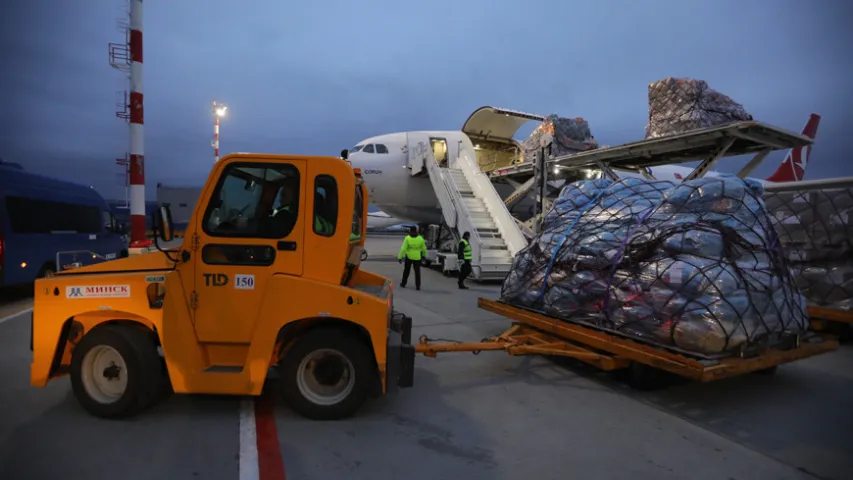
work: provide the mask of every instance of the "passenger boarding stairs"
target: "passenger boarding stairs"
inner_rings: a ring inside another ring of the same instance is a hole
[[[479,280],[502,280],[509,272],[515,255],[526,246],[527,242],[517,224],[486,174],[482,172],[477,162],[474,147],[466,136],[448,152],[449,166],[439,166],[434,157],[432,149],[428,147],[430,139],[426,134],[422,138],[412,138],[410,133],[409,141],[411,156],[412,175],[417,175],[426,170],[442,211],[445,225],[454,230],[457,244],[464,232],[470,232],[469,242],[472,248],[472,277]]]

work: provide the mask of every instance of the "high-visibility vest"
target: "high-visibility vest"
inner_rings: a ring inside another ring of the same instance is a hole
[[[422,257],[426,255],[427,251],[424,238],[420,236],[414,237],[407,235],[404,240],[397,258],[402,260],[404,253],[408,259],[414,261],[419,261]]]
[[[334,226],[328,221],[324,218],[319,216],[315,216],[314,229],[317,233],[323,235],[328,235],[334,232]]]
[[[463,259],[468,261],[472,260],[472,249],[470,244],[467,239],[462,239],[461,242],[465,245],[463,251]]]

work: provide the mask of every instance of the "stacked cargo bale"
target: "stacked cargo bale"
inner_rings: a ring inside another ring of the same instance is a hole
[[[807,189],[765,193],[765,200],[773,222],[798,284],[811,305],[840,310],[853,310],[853,221],[853,186],[818,190]]]
[[[773,344],[786,334],[805,332],[808,326],[804,298],[795,285],[783,255],[773,245],[779,245],[762,199],[762,185],[734,177],[700,178],[679,184],[633,178],[614,182],[608,179],[586,180],[567,185],[543,220],[542,233],[518,254],[502,288],[501,301],[536,310],[559,319],[586,323],[662,345],[702,354],[724,354],[743,348]]]
[[[682,133],[693,130],[721,125],[733,122],[752,120],[752,116],[746,112],[744,107],[729,97],[710,88],[705,81],[686,78],[669,78],[650,83],[648,89],[649,115],[645,138],[654,138]]]
[[[561,156],[597,148],[599,147],[592,134],[587,121],[582,118],[566,118],[555,115],[549,115],[522,143],[523,162],[534,161],[540,148],[551,144],[551,155],[556,156]]]

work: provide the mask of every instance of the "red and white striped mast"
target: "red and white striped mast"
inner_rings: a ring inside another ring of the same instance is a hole
[[[144,175],[144,109],[142,76],[143,70],[142,0],[130,0],[130,23],[129,40],[130,62],[130,190],[130,214],[131,218],[130,247],[135,248],[145,246],[148,242],[146,238],[145,180]]]
[[[214,123],[214,138],[212,142],[212,145],[214,149],[214,163],[218,162],[219,158],[219,132],[220,118],[224,116],[227,110],[227,106],[221,104],[217,104],[217,102],[213,100],[212,105],[212,109],[215,120]]]

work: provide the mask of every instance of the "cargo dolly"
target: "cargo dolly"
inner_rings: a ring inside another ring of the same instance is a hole
[[[840,339],[847,340],[853,337],[853,312],[849,311],[816,306],[809,306],[808,311],[810,319],[810,328],[815,331],[820,332],[826,332],[838,336]]]
[[[836,350],[839,344],[835,339],[811,332],[797,336],[790,336],[784,343],[760,350],[744,351],[728,356],[705,356],[649,344],[589,325],[560,320],[538,312],[481,297],[477,300],[479,308],[498,314],[514,321],[513,325],[502,334],[475,342],[435,342],[422,335],[416,347],[416,352],[431,358],[442,352],[470,352],[477,354],[483,351],[504,351],[510,355],[541,355],[572,358],[606,371],[626,370],[630,386],[639,389],[653,388],[658,385],[660,370],[694,381],[707,382],[754,372],[761,373],[774,373],[777,366]]]

